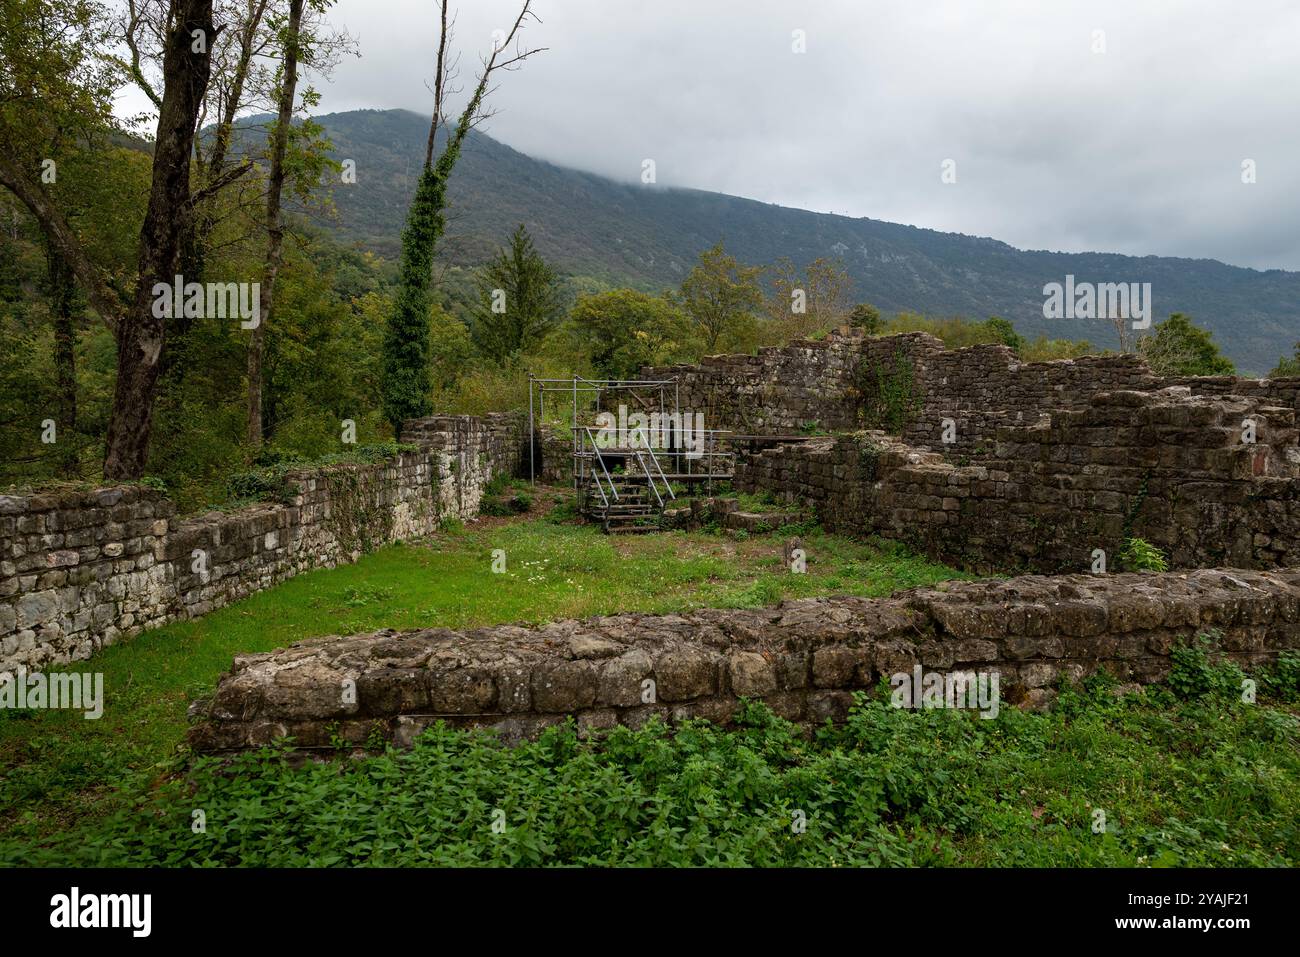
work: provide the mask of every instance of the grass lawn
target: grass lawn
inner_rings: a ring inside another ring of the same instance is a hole
[[[381,628],[466,627],[515,621],[536,622],[625,611],[669,612],[704,606],[758,606],[793,597],[837,592],[880,596],[962,574],[917,558],[889,543],[873,544],[811,532],[804,535],[808,574],[792,575],[781,567],[781,537],[732,538],[702,532],[609,537],[592,527],[535,517],[513,520],[490,520],[447,530],[426,541],[384,548],[349,566],[309,573],[195,621],[176,623],[110,647],[75,670],[104,672],[105,711],[101,720],[84,720],[78,711],[0,711],[0,836],[37,838],[74,825],[89,826],[155,786],[179,765],[188,703],[211,690],[236,653],[272,650],[310,636],[355,633]],[[491,573],[493,549],[506,551],[506,574]]]

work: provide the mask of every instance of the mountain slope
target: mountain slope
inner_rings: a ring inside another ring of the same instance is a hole
[[[1044,320],[1043,285],[1073,275],[1081,282],[1151,282],[1156,322],[1175,311],[1185,311],[1214,332],[1223,349],[1244,369],[1266,371],[1300,339],[1300,273],[1278,270],[1262,272],[1207,260],[1019,250],[996,240],[782,207],[717,193],[626,184],[535,160],[475,131],[471,135],[449,190],[452,212],[443,258],[460,265],[477,265],[504,242],[515,224],[526,222],[543,254],[564,271],[655,290],[678,285],[701,251],[721,239],[741,261],[765,265],[785,255],[802,265],[819,256],[840,256],[854,281],[853,299],[872,302],[886,314],[901,310],[976,318],[999,315],[1012,320],[1022,332],[1113,344],[1110,326],[1099,320]],[[343,112],[318,118],[334,144],[336,158],[356,160],[357,184],[335,188],[339,236],[394,257],[427,135],[427,118],[405,110]]]

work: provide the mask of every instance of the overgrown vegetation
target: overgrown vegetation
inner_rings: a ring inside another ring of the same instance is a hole
[[[755,607],[789,598],[840,592],[880,597],[902,589],[967,575],[915,556],[891,542],[868,543],[804,530],[808,574],[790,574],[783,565],[779,538],[753,536],[744,541],[702,533],[677,532],[612,539],[591,526],[574,522],[568,495],[550,520],[516,522],[476,528],[453,524],[426,542],[379,549],[352,565],[300,575],[275,588],[192,621],[174,623],[104,649],[92,660],[64,668],[104,673],[106,709],[103,718],[90,722],[68,711],[0,712],[0,832],[15,828],[32,837],[92,819],[139,798],[168,766],[184,736],[188,703],[208,693],[236,654],[273,650],[311,636],[442,626],[460,629],[507,622],[537,622],[627,611],[666,613],[701,607]],[[509,558],[505,574],[491,574],[492,549],[503,548]]]
[[[981,322],[960,317],[937,318],[905,311],[878,326],[878,335],[891,335],[909,332],[926,332],[940,339],[949,350],[984,344],[1002,344],[1010,346],[1024,361],[1048,361],[1073,358],[1101,351],[1085,340],[1048,339],[1041,335],[1030,342],[1017,332],[1010,321],[996,317]]]
[[[483,515],[497,517],[524,514],[532,508],[533,498],[528,490],[530,486],[525,482],[499,475],[485,487],[479,508]]]
[[[861,362],[855,374],[855,385],[861,398],[860,413],[861,419],[866,428],[879,429],[894,434],[900,434],[920,408],[921,400],[915,381],[915,371],[911,361],[900,349],[894,353],[892,365]]]
[[[390,441],[379,443],[350,447],[345,451],[313,458],[309,458],[275,450],[267,450],[258,457],[254,468],[233,473],[227,478],[225,487],[228,497],[224,500],[204,503],[211,506],[225,506],[242,504],[252,501],[286,502],[296,494],[295,487],[287,480],[291,472],[343,464],[372,464],[391,461],[403,452],[414,451],[416,447]]]
[[[32,843],[0,840],[0,863],[156,866],[918,866],[1293,866],[1300,861],[1300,723],[1292,707],[1300,696],[1300,657],[1292,654],[1258,677],[1266,697],[1245,704],[1235,666],[1216,665],[1191,648],[1177,653],[1169,684],[1119,698],[1104,674],[1065,689],[1047,715],[1004,707],[992,721],[961,710],[904,710],[889,706],[887,689],[858,694],[846,725],[823,727],[810,741],[758,702],[745,707],[734,731],[694,720],[671,730],[657,720],[636,731],[620,727],[596,740],[581,740],[572,721],[516,749],[505,748],[489,735],[434,726],[407,752],[391,750],[365,760],[295,766],[281,750],[267,749],[226,763],[210,758],[100,821]],[[205,831],[192,829],[194,807],[205,810]],[[1105,830],[1096,832],[1096,811],[1104,812]]]

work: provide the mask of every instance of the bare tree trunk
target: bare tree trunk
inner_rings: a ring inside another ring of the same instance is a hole
[[[446,50],[449,39],[448,16],[448,0],[443,0],[440,4],[440,34],[435,71],[435,104],[427,142],[424,169],[429,170],[432,166],[437,128],[443,119],[444,100],[447,90],[448,81],[446,63]]]
[[[238,56],[233,73],[229,80],[229,92],[225,102],[218,104],[221,110],[216,127],[212,135],[212,147],[206,163],[199,162],[200,181],[209,185],[217,181],[225,172],[236,113],[243,104],[243,96],[258,36],[269,0],[254,0],[249,2],[245,20],[239,25]],[[216,219],[212,207],[205,203],[188,222],[182,246],[182,271],[187,280],[201,281],[206,267],[208,237]]]
[[[46,250],[49,294],[54,337],[54,359],[58,408],[58,434],[63,437],[59,469],[66,478],[78,477],[78,451],[72,437],[76,436],[77,416],[74,309],[75,299],[75,285],[71,268],[61,254],[47,243]]]
[[[212,17],[213,0],[172,0],[170,21],[173,25],[167,38],[163,65],[164,87],[155,142],[152,185],[146,215],[141,231],[137,284],[134,297],[118,328],[117,376],[113,406],[107,433],[104,478],[113,482],[141,477],[146,465],[160,363],[166,336],[165,318],[155,314],[153,289],[156,283],[172,284],[187,216],[191,215],[190,166],[197,120],[210,76],[212,46],[217,36]]]
[[[282,260],[283,230],[281,199],[285,176],[284,163],[295,98],[298,75],[299,40],[304,0],[290,0],[290,13],[286,36],[277,123],[272,142],[271,166],[268,187],[266,220],[268,235],[268,243],[261,290],[261,318],[251,332],[248,353],[247,441],[252,449],[260,448],[263,442],[263,364],[265,327],[273,315],[275,285]]]

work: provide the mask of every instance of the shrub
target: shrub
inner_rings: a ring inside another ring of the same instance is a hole
[[[256,500],[285,501],[292,497],[293,491],[283,474],[270,469],[257,469],[234,473],[227,478],[226,490],[230,498],[237,500],[252,499]]]
[[[522,514],[527,512],[531,509],[532,501],[531,497],[521,493],[506,498],[494,497],[484,497],[480,506],[481,514],[498,517]]]

